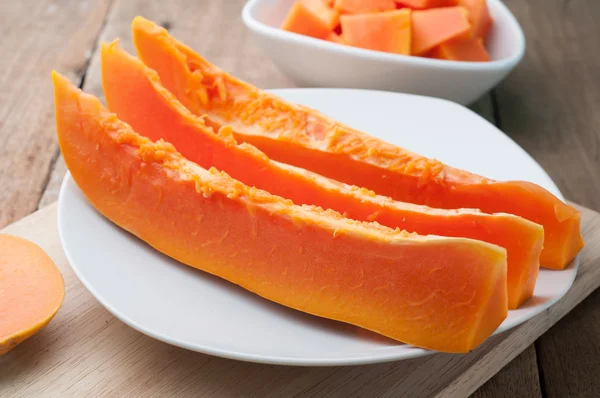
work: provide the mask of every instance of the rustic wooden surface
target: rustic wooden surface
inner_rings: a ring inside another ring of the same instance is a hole
[[[131,396],[155,397],[170,396],[265,397],[369,397],[373,396],[464,397],[471,393],[513,359],[518,359],[498,375],[499,381],[486,384],[474,395],[481,396],[515,397],[539,395],[533,342],[549,328],[600,285],[600,214],[583,208],[582,232],[589,245],[582,253],[578,276],[570,290],[558,303],[527,322],[500,335],[491,337],[478,349],[467,355],[438,354],[411,360],[373,365],[342,367],[298,367],[263,365],[212,357],[171,346],[141,334],[115,318],[97,302],[78,280],[66,260],[57,235],[56,208],[55,203],[1,231],[24,237],[38,244],[52,257],[64,277],[67,290],[64,304],[52,322],[39,333],[0,358],[0,397]]]
[[[65,168],[56,146],[49,70],[56,69],[82,84],[86,91],[101,95],[96,40],[112,40],[120,36],[122,46],[131,51],[129,25],[132,17],[139,14],[163,24],[175,35],[228,71],[263,88],[288,87],[294,85],[274,67],[250,39],[240,20],[240,10],[244,0],[151,1],[133,0],[22,0],[18,2],[0,2],[0,50],[2,54],[0,76],[0,227],[55,201]],[[595,23],[600,14],[600,2],[593,0],[504,0],[523,26],[528,46],[524,61],[495,91],[472,106],[523,146],[548,172],[566,196],[595,210],[600,210],[600,158],[599,154],[600,100],[600,54],[597,50],[600,27]],[[473,395],[482,397],[525,396],[600,396],[600,333],[600,293],[596,292],[572,313],[531,346]],[[94,315],[89,307],[78,321],[78,328],[92,334],[103,321],[108,327],[117,321],[107,313],[105,317]],[[158,345],[121,324],[119,331],[130,343],[147,344],[142,350],[152,350]],[[182,366],[176,362],[183,354],[175,348],[165,349],[169,360],[154,367]],[[203,360],[197,359],[180,368],[183,373],[198,370]],[[212,387],[197,390],[211,393],[219,381],[219,369],[214,369]],[[71,380],[70,392],[84,391],[81,380]],[[90,344],[84,337],[63,344]],[[0,390],[7,380],[0,364]],[[105,365],[86,372],[98,374],[106,371]],[[30,352],[45,345],[31,342]],[[160,387],[159,380],[144,380],[148,384]],[[98,358],[99,364],[106,363],[106,358]],[[174,387],[163,385],[164,391]],[[300,383],[297,378],[289,383]],[[240,381],[240,392],[245,383]]]

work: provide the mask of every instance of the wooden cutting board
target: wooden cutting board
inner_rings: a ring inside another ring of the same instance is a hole
[[[56,203],[41,210],[2,230],[31,240],[44,248],[57,264],[65,279],[66,297],[63,306],[51,323],[39,333],[0,359],[0,397],[75,396],[80,397],[117,396],[121,397],[210,396],[226,397],[361,396],[409,397],[448,396],[457,397],[466,396],[474,391],[526,348],[600,285],[600,214],[582,207],[582,231],[587,244],[581,254],[579,273],[571,289],[558,303],[522,325],[489,339],[478,349],[467,355],[437,354],[412,360],[373,365],[340,367],[289,367],[248,363],[208,356],[171,346],[141,334],[118,320],[102,307],[81,284],[68,264],[58,238],[56,219]]]

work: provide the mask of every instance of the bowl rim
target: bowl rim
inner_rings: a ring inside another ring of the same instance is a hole
[[[326,51],[335,52],[345,55],[364,58],[368,60],[409,64],[420,66],[438,67],[461,70],[476,71],[504,70],[512,68],[521,61],[525,53],[526,41],[522,28],[516,18],[504,3],[500,0],[487,0],[488,4],[497,9],[503,18],[507,19],[510,29],[514,31],[517,39],[516,49],[510,57],[484,62],[452,61],[389,53],[373,50],[341,45],[324,40],[321,40],[276,28],[260,21],[254,17],[254,11],[261,3],[269,0],[248,0],[242,10],[242,20],[250,30],[279,41],[290,41],[302,46],[312,46]]]

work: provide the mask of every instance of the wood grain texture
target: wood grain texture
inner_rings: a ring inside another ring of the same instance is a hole
[[[473,392],[495,373],[529,347],[533,341],[600,285],[600,215],[584,209],[583,233],[589,243],[582,253],[579,274],[573,286],[564,298],[548,310],[522,325],[490,339],[481,347],[468,355],[438,354],[413,360],[355,367],[289,367],[254,364],[213,357],[180,349],[152,339],[123,324],[106,311],[79,282],[65,259],[56,231],[56,205],[50,205],[2,231],[25,237],[40,245],[53,258],[64,277],[67,290],[65,303],[51,323],[39,333],[0,358],[0,397],[76,396],[102,396],[185,397],[189,396],[250,397],[346,397],[379,396],[383,397],[418,396],[463,397]]]
[[[600,15],[600,2],[593,0],[568,1],[564,0],[504,0],[522,25],[527,41],[527,49],[523,62],[496,90],[497,111],[501,128],[527,151],[543,166],[566,196],[595,210],[600,210],[600,84],[600,54],[597,50],[600,30],[597,20]],[[537,341],[536,349],[543,394],[549,397],[600,396],[600,333],[600,293],[596,292],[569,316],[554,327]]]
[[[538,369],[536,357],[536,351],[534,345],[531,345],[507,365],[496,375],[477,390],[472,396],[472,398],[492,398],[521,397],[534,398],[542,396],[538,373]]]
[[[61,70],[77,83],[86,69],[95,39],[100,29],[110,2],[106,0],[71,1],[67,0],[22,0],[0,2],[0,81],[0,175],[0,227],[20,218],[35,210],[46,184],[50,167],[58,154],[55,134],[50,73],[53,68]]]
[[[598,355],[600,348],[599,328],[600,324],[600,290],[594,293],[571,313],[539,339],[535,344],[538,348],[539,368],[546,397],[554,398],[567,397],[600,397],[600,368]]]

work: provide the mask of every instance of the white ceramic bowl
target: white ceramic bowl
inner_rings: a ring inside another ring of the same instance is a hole
[[[500,82],[522,59],[525,49],[525,39],[520,25],[501,0],[487,0],[489,9],[494,22],[486,45],[493,61],[483,63],[448,61],[385,53],[336,44],[281,30],[279,27],[295,0],[248,0],[242,12],[243,20],[265,52],[281,70],[301,86],[359,88],[392,91],[431,96],[446,99],[465,105],[474,101]]]

